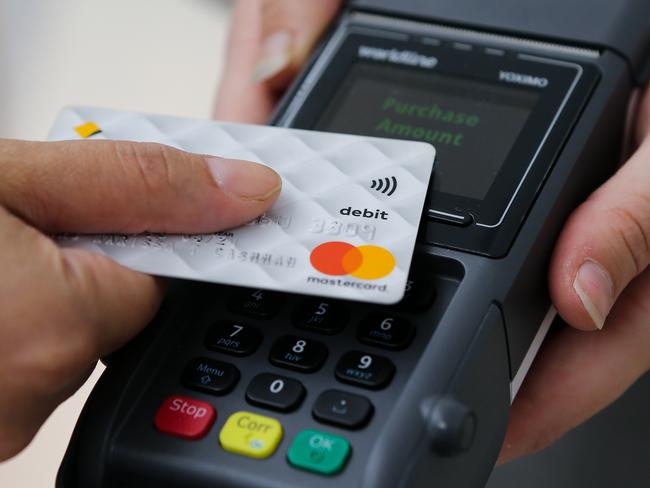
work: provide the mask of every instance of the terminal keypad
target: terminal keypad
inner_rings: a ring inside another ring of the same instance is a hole
[[[429,309],[437,296],[430,280],[417,276],[409,279],[404,299],[394,307],[360,307],[355,310],[356,304],[325,298],[304,297],[296,299],[265,290],[239,289],[227,297],[228,310],[225,315],[213,317],[202,338],[203,353],[189,359],[180,375],[180,384],[191,394],[171,395],[159,407],[154,423],[158,432],[179,438],[178,442],[189,442],[218,432],[219,444],[223,450],[246,457],[265,459],[284,446],[287,466],[320,475],[330,475],[344,470],[354,446],[351,438],[329,432],[327,426],[350,431],[362,430],[373,421],[379,401],[373,398],[377,391],[391,388],[398,373],[394,357],[411,346],[416,333],[413,314]],[[304,409],[311,413],[312,423],[292,432],[285,444],[284,416]],[[217,420],[217,409],[225,395],[239,395],[252,410],[241,410]],[[263,356],[268,368],[252,372],[246,362]],[[330,388],[316,387],[311,384],[311,375],[330,377]],[[331,339],[345,333],[349,347],[342,349],[340,339],[335,346]],[[192,398],[191,391],[203,393],[204,398]],[[242,378],[246,383],[243,388],[238,386]]]

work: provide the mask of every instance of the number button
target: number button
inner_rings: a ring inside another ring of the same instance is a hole
[[[347,383],[371,389],[379,389],[386,386],[393,377],[395,370],[393,363],[388,359],[383,357],[358,351],[352,351],[343,355],[337,364],[335,374],[338,380]]]
[[[357,336],[360,341],[367,344],[393,350],[398,350],[406,348],[412,340],[415,332],[414,326],[405,319],[399,317],[376,314],[371,314],[366,317],[359,326]]]
[[[270,318],[277,314],[282,303],[282,295],[278,293],[265,290],[258,290],[245,289],[235,294],[230,305],[232,311],[257,318],[264,319]]]
[[[320,342],[296,336],[283,336],[276,341],[272,347],[269,360],[274,365],[307,373],[317,371],[323,364],[328,354],[327,348]]]
[[[207,348],[211,350],[225,352],[233,355],[242,356],[246,356],[252,354],[257,348],[262,340],[262,333],[256,328],[249,325],[234,321],[220,321],[211,329],[206,338],[205,344]]]
[[[313,416],[319,421],[351,429],[358,428],[367,423],[371,416],[374,409],[370,401],[365,397],[337,390],[328,390],[320,394],[314,405],[312,412]]]
[[[289,378],[269,373],[261,373],[252,379],[246,391],[246,398],[249,403],[263,407],[279,411],[286,412],[294,410],[300,405],[306,393],[305,389],[299,381]]]
[[[336,302],[317,299],[308,299],[303,302],[298,309],[295,315],[295,323],[296,327],[312,330],[325,334],[334,334],[340,331],[344,327],[348,317],[348,313],[342,304]]]

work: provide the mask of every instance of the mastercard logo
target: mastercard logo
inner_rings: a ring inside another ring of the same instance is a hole
[[[312,250],[310,257],[310,262],[315,269],[324,274],[338,276],[347,275],[366,280],[373,280],[382,278],[391,273],[396,264],[394,256],[387,250],[382,247],[371,245],[354,246],[346,242],[332,241],[321,244]]]

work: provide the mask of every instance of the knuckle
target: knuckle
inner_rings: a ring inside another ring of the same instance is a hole
[[[173,186],[173,165],[172,148],[160,144],[152,143],[132,143],[128,143],[119,145],[118,153],[129,174],[136,173],[140,190],[144,190],[148,195],[153,196]]]
[[[650,234],[648,230],[648,226],[649,222],[645,222],[643,218],[627,208],[622,206],[616,206],[608,210],[605,220],[608,226],[614,234],[616,240],[629,257],[636,275],[647,267],[650,256]]]
[[[179,168],[179,159],[182,155],[175,149],[161,144],[151,143],[137,143],[130,142],[117,144],[115,150],[126,180],[124,184],[128,194],[133,196],[131,202],[137,206],[137,211],[129,212],[130,216],[124,226],[125,231],[138,233],[152,229],[152,222],[159,218],[165,203],[174,199],[184,186],[183,175],[187,173]]]

